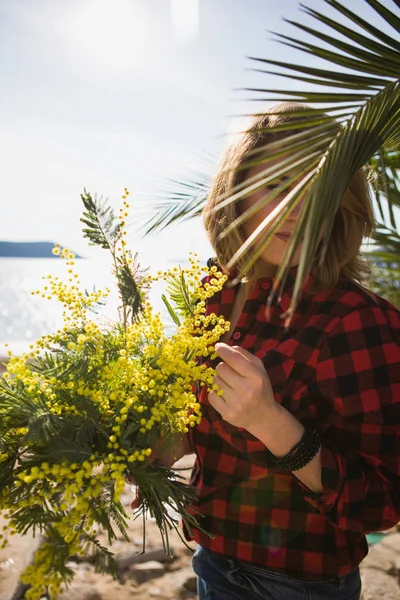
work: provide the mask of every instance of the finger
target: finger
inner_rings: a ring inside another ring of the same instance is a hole
[[[240,375],[225,362],[220,362],[216,368],[216,376],[220,378],[226,384],[231,388],[236,389],[243,385],[243,376]]]
[[[130,473],[128,473],[128,475],[126,477],[127,481],[131,484],[135,484],[136,483],[136,479],[134,475]]]
[[[132,501],[131,500],[130,508],[133,510],[139,509],[141,505],[143,500],[142,497],[142,495],[138,486],[136,488],[135,495]]]
[[[250,352],[240,346],[233,346],[234,349],[238,351],[241,355],[247,358],[254,366],[259,366],[261,362],[262,363],[261,359],[256,356]]]
[[[218,395],[217,394],[216,392],[212,391],[208,394],[208,399],[210,404],[221,416],[222,417],[226,410],[226,403],[223,397]]]
[[[218,387],[219,390],[214,390],[215,394],[222,398],[225,402],[229,402],[233,398],[237,396],[237,394],[233,388],[232,388],[221,379],[217,375],[212,382]]]
[[[220,344],[216,344],[215,349],[218,356],[235,371],[240,375],[244,377],[248,377],[250,376],[253,365],[249,358],[242,353],[237,349],[240,347],[234,347],[221,343]]]

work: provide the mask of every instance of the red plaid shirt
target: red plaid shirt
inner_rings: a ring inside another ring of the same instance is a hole
[[[279,304],[273,306],[268,321],[265,316],[265,303],[272,284],[272,278],[259,279],[254,285],[229,343],[243,347],[263,360],[277,400],[307,428],[315,428],[322,437],[322,494],[314,493],[292,474],[274,468],[270,451],[246,430],[229,425],[210,404],[204,387],[199,395],[204,419],[189,433],[197,457],[190,482],[198,489],[197,507],[203,528],[214,535],[213,539],[196,528],[192,535],[198,543],[214,552],[303,580],[316,581],[343,575],[355,569],[369,551],[365,533],[391,528],[400,520],[400,312],[387,301],[343,277],[333,290],[316,294],[304,293],[293,318],[289,330],[285,331],[282,315],[289,306],[294,281],[292,270],[286,289]],[[229,317],[239,285],[234,288],[225,288],[208,301],[207,312]]]

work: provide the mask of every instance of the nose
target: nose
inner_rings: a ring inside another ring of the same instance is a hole
[[[296,220],[298,217],[302,209],[304,201],[304,195],[303,197],[297,204],[292,211],[288,220]]]

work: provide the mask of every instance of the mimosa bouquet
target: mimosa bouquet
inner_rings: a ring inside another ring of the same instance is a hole
[[[55,599],[63,584],[71,581],[73,573],[67,565],[68,557],[91,553],[97,570],[113,569],[112,553],[100,544],[96,536],[98,528],[107,531],[110,544],[121,532],[129,542],[126,530],[128,517],[120,500],[127,479],[133,478],[140,488],[142,500],[140,511],[155,518],[168,553],[168,530],[177,526],[176,512],[189,530],[196,520],[188,510],[195,493],[173,469],[158,464],[150,457],[161,441],[166,447],[201,420],[200,407],[193,392],[195,382],[211,388],[214,372],[199,361],[200,357],[213,355],[215,342],[230,325],[223,318],[205,314],[205,300],[222,287],[227,278],[214,267],[203,270],[192,255],[188,269],[175,268],[152,277],[142,270],[126,245],[126,220],[129,208],[126,189],[120,214],[116,217],[110,207],[85,192],[82,196],[85,209],[83,216],[84,235],[89,241],[109,251],[120,301],[118,321],[111,323],[99,315],[98,309],[111,290],[82,292],[72,252],[57,246],[52,251],[66,260],[68,282],[49,275],[41,294],[46,298],[56,298],[63,306],[64,327],[55,333],[41,337],[24,356],[10,356],[0,387],[0,508],[9,528],[1,537],[5,545],[9,533],[39,532],[44,540],[35,554],[34,561],[24,572],[22,580],[31,586],[25,597],[36,600],[47,591]],[[160,315],[153,311],[148,298],[149,287],[158,279],[165,279],[166,293],[162,298],[176,327],[176,333],[167,336]],[[213,275],[210,283],[201,284],[201,273]]]

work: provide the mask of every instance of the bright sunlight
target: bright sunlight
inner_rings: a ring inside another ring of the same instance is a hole
[[[143,4],[129,0],[118,0],[114,3],[107,0],[87,0],[76,5],[70,15],[70,21],[67,26],[70,41],[78,45],[96,62],[98,67],[105,68],[110,71],[121,71],[144,66],[147,54],[146,45],[149,35],[149,21],[143,10]]]

